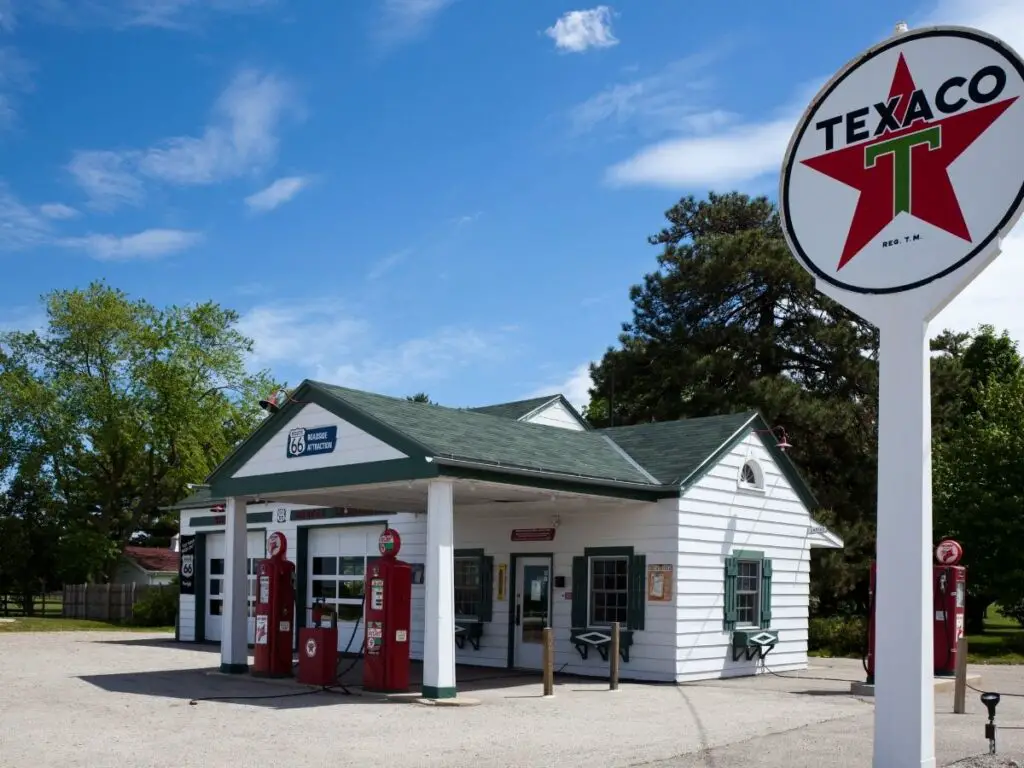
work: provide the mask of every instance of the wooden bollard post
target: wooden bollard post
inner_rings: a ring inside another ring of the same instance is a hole
[[[613,622],[611,626],[611,641],[609,653],[610,671],[610,690],[614,691],[619,689],[620,637],[620,622]]]
[[[963,714],[966,712],[967,666],[967,654],[968,646],[966,636],[959,637],[957,648],[957,662],[955,674],[954,701],[954,714]]]
[[[543,630],[543,693],[544,697],[553,696],[554,638],[554,633],[552,627],[546,627]]]

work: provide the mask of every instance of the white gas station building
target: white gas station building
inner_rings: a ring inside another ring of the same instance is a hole
[[[178,640],[221,643],[221,671],[244,673],[253,636],[253,579],[269,532],[283,531],[296,572],[296,623],[308,626],[313,601],[322,601],[339,611],[339,650],[355,653],[362,647],[363,578],[385,524],[400,532],[401,559],[414,564],[411,656],[423,662],[423,697],[435,699],[456,696],[456,664],[540,670],[543,627],[555,629],[555,670],[582,675],[608,675],[609,626],[621,623],[622,679],[676,682],[754,674],[766,663],[774,670],[801,670],[807,663],[810,548],[842,548],[842,541],[814,520],[815,500],[780,444],[780,435],[755,412],[593,430],[562,396],[460,410],[307,381],[210,475],[206,486],[180,503],[183,574],[188,576],[180,601]]]

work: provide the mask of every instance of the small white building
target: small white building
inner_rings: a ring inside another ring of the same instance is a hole
[[[842,548],[842,540],[814,521],[815,500],[768,426],[756,412],[593,430],[562,396],[471,409],[450,408],[307,381],[210,475],[208,487],[180,503],[183,588],[178,629],[181,641],[220,641],[223,670],[244,672],[252,627],[253,573],[269,532],[283,531],[297,574],[297,624],[307,624],[313,600],[324,600],[339,611],[339,651],[361,649],[363,577],[385,523],[402,535],[401,559],[425,566],[414,571],[411,652],[424,662],[423,694],[434,699],[456,695],[455,664],[540,669],[542,627],[555,628],[555,669],[582,675],[607,676],[608,628],[616,620],[622,626],[622,678],[679,682],[757,673],[761,651],[772,670],[799,670],[807,665],[809,554],[811,547]]]
[[[126,546],[119,561],[111,582],[117,584],[160,585],[168,585],[179,572],[178,553],[175,548],[177,537],[170,548],[135,546]]]

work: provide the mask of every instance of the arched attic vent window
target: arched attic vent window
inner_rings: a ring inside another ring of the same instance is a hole
[[[751,459],[745,462],[740,471],[739,480],[739,484],[742,488],[754,490],[764,490],[764,478],[762,470],[759,464],[755,460]]]

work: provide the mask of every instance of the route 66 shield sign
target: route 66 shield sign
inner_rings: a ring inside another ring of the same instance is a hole
[[[288,444],[288,454],[291,456],[300,456],[304,453],[306,445],[305,442],[305,428],[296,428],[289,431]]]

